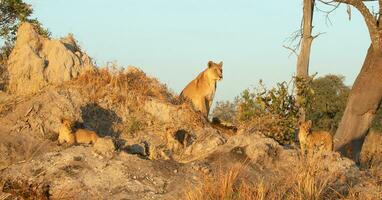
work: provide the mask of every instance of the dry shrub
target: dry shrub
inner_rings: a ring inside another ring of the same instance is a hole
[[[171,93],[167,90],[166,86],[162,85],[160,82],[153,78],[148,77],[142,70],[134,70],[130,72],[126,72],[109,68],[102,68],[89,71],[81,75],[72,82],[74,86],[79,87],[83,93],[87,94],[94,103],[102,99],[106,98],[115,104],[118,103],[126,103],[134,105],[141,103],[149,97],[154,97],[161,100],[165,100],[170,102],[175,101]]]
[[[48,200],[49,198],[49,192],[50,186],[46,183],[35,183],[29,182],[26,180],[19,178],[17,179],[8,179],[4,181],[2,189],[3,192],[10,193],[13,197],[15,199],[33,199]]]

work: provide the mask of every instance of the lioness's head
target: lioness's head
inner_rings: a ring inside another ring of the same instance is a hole
[[[208,72],[208,77],[213,80],[221,80],[223,78],[223,74],[221,73],[223,73],[222,68],[223,62],[220,62],[219,64],[212,62],[214,61],[209,61],[208,63],[208,67],[207,74]]]
[[[60,118],[61,126],[68,128],[70,130],[72,130],[73,124],[73,122],[69,119],[65,118],[61,118],[61,120]]]
[[[311,120],[307,120],[309,121],[299,122],[299,134],[309,135],[311,132],[312,122]]]

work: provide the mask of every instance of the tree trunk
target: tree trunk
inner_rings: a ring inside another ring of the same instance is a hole
[[[301,42],[300,53],[298,56],[297,63],[297,67],[296,71],[297,81],[303,81],[307,79],[309,75],[309,70],[308,72],[309,66],[310,54],[313,38],[311,34],[312,32],[312,25],[314,6],[314,0],[304,0],[303,3],[303,11],[302,38]],[[303,105],[297,105],[299,108],[299,121],[305,121],[305,109]],[[295,84],[297,85],[297,90],[299,90],[302,88],[299,88],[299,84]],[[297,99],[305,98],[298,95]],[[298,100],[297,100],[297,102],[302,102]]]
[[[358,162],[359,160],[359,154],[361,150],[363,142],[371,125],[373,119],[382,99],[382,55],[380,51],[376,52],[375,48],[371,45],[368,51],[362,68],[356,80],[355,81],[350,93],[345,111],[334,138],[334,146],[335,150],[339,150],[342,154]]]

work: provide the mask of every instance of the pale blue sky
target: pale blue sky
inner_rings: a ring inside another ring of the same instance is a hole
[[[272,85],[276,82],[289,80],[295,71],[296,59],[293,55],[289,57],[290,52],[282,47],[291,33],[298,29],[301,21],[302,0],[278,0],[274,1],[254,0],[190,0],[186,1],[172,0],[117,0],[111,1],[99,0],[26,0],[34,9],[34,14],[52,33],[54,37],[61,37],[70,32],[74,34],[80,45],[89,55],[95,59],[98,65],[103,65],[108,61],[115,61],[122,66],[133,65],[139,67],[152,76],[156,77],[170,88],[179,93],[186,84],[205,68],[208,60],[223,61],[224,79],[218,85],[216,100],[231,100],[240,93],[243,89],[257,85],[259,79],[263,79],[267,85]],[[361,16],[354,9],[351,22],[347,18],[346,9],[343,5],[331,15],[332,25],[326,25],[323,13],[316,13],[314,33],[326,32],[315,40],[312,48],[310,73],[318,72],[321,76],[329,73],[345,75],[347,84],[352,83],[361,66],[370,41],[365,25]]]

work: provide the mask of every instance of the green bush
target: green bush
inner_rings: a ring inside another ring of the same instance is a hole
[[[273,138],[281,144],[287,144],[292,142],[295,138],[295,132],[297,120],[298,109],[296,105],[296,100],[293,94],[294,88],[290,88],[287,82],[278,83],[276,87],[269,89],[268,90],[260,80],[259,86],[253,90],[244,90],[238,99],[238,105],[237,118],[241,125],[242,126],[253,131],[258,131],[267,136]]]
[[[347,100],[350,90],[350,88],[344,84],[344,76],[338,75],[327,75],[313,80],[312,84],[312,88],[314,92],[313,98],[310,106],[307,110],[307,119],[312,120],[313,124],[313,129],[318,130],[324,130],[332,132],[334,134],[342,117],[343,113],[345,109]]]

